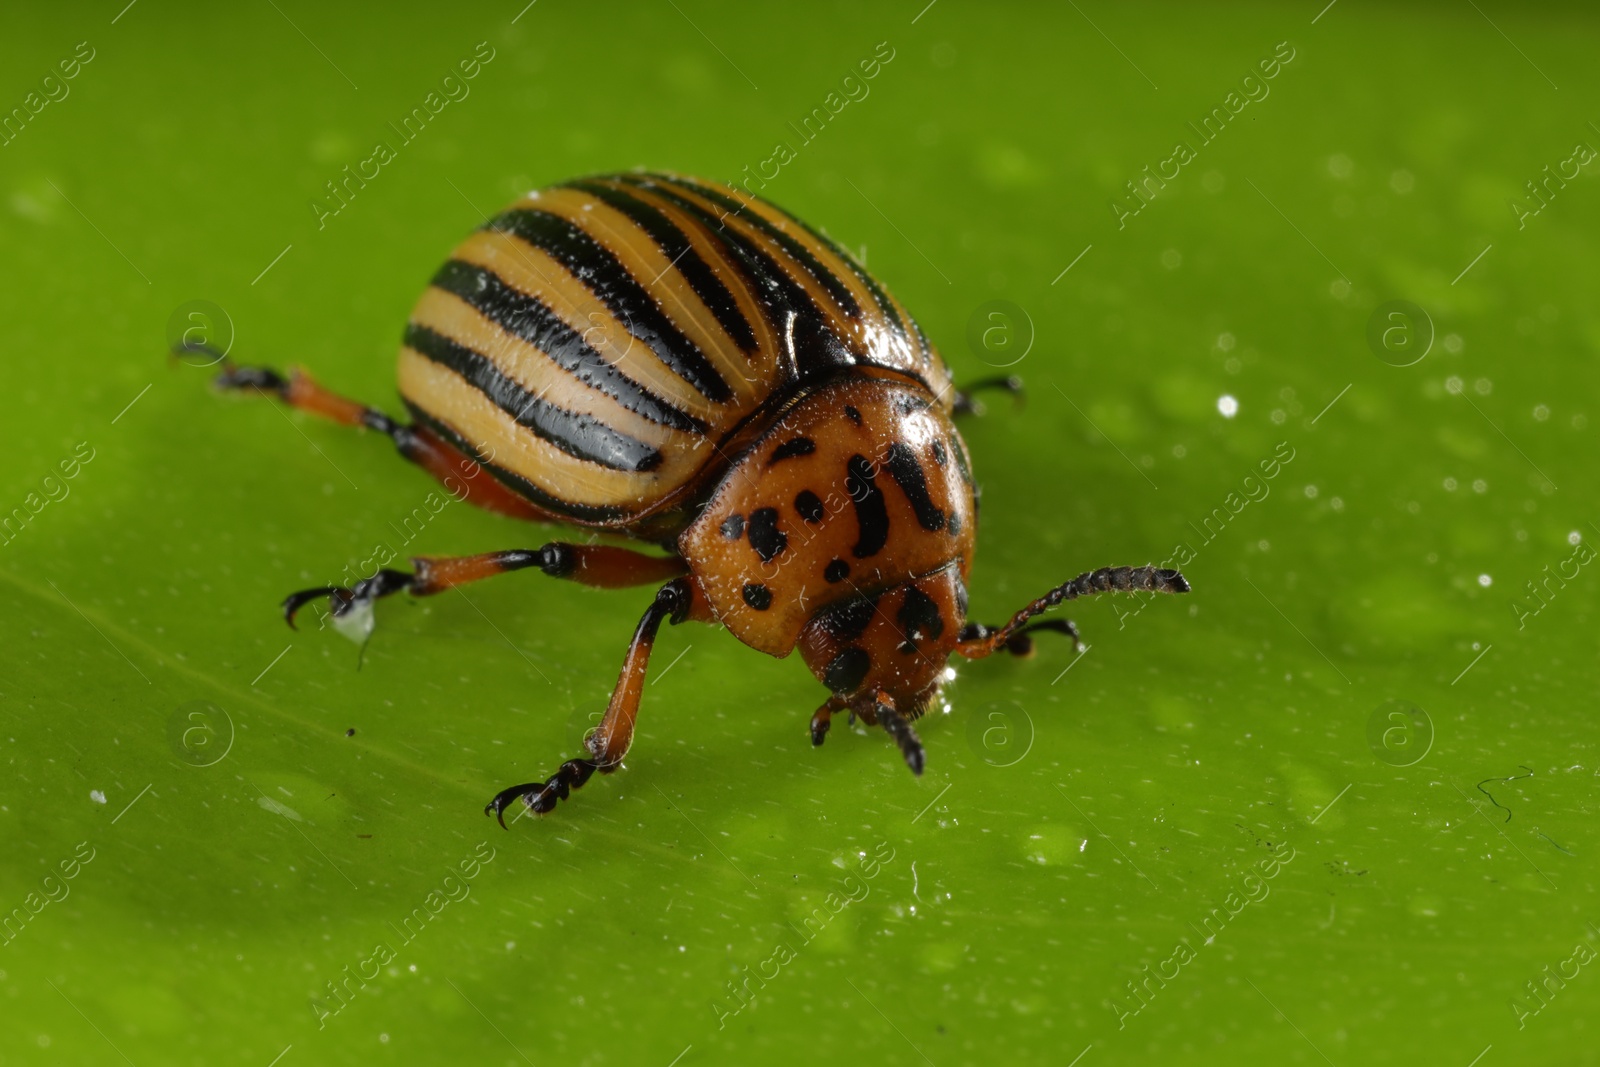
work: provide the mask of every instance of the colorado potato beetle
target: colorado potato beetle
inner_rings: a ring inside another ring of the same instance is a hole
[[[796,649],[830,694],[809,720],[812,743],[821,746],[838,711],[885,729],[914,773],[924,770],[924,749],[912,725],[932,704],[948,676],[947,658],[1030,653],[1032,630],[1053,629],[1079,641],[1072,622],[1030,620],[1067,600],[1105,591],[1188,592],[1181,573],[1152,566],[1101,568],[1055,587],[996,627],[969,621],[966,584],[975,548],[979,495],[955,417],[976,408],[906,310],[839,245],[776,206],[730,186],[668,174],[632,173],[588,178],[529,193],[467,238],[435,275],[409,318],[399,356],[399,390],[411,423],[326,391],[306,374],[224,364],[218,385],[272,393],[289,405],[388,435],[402,455],[441,480],[474,463],[493,476],[476,480],[468,499],[502,515],[630,537],[666,551],[656,555],[611,545],[562,542],[473,556],[414,558],[412,571],[382,569],[351,586],[295,592],[282,605],[290,626],[303,605],[326,597],[334,620],[370,614],[375,600],[402,590],[419,597],[521,568],[605,588],[661,583],[634,632],[602,723],[585,738],[586,756],[566,760],[549,779],[505,788],[485,808],[500,820],[514,801],[545,814],[596,773],[616,770],[630,746],[652,645],[662,622],[718,622],[750,647],[780,658]]]

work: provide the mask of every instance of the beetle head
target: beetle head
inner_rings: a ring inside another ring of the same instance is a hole
[[[902,714],[914,718],[924,711],[947,676],[947,659],[958,643],[966,617],[967,596],[957,563],[953,563],[938,571],[886,589],[863,592],[818,611],[806,624],[797,644],[808,667],[841,700],[858,712],[869,712],[878,694],[887,695]]]

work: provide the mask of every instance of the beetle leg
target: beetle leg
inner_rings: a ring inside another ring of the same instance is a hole
[[[1014,656],[1021,658],[1030,658],[1035,652],[1031,633],[1045,631],[1064,633],[1071,639],[1075,651],[1080,652],[1085,648],[1074,622],[1067,620],[1052,619],[1031,623],[1016,630],[1005,640],[1002,647]],[[961,638],[962,642],[973,642],[987,637],[997,628],[970,622],[962,631]]]
[[[815,748],[823,744],[829,731],[833,713],[847,706],[847,702],[842,698],[835,696],[830,698],[815,711],[810,723],[810,737]],[[852,711],[851,718],[853,723],[854,715]]]
[[[677,556],[653,556],[620,547],[551,542],[536,550],[509,550],[462,557],[414,557],[415,574],[387,568],[351,588],[321,587],[293,593],[281,604],[286,620],[293,629],[296,612],[308,602],[327,596],[334,619],[343,619],[353,610],[364,609],[377,599],[403,590],[415,596],[428,596],[456,586],[535,566],[551,577],[564,578],[595,587],[616,588],[651,583],[686,573],[687,565]]]
[[[984,405],[975,398],[974,394],[981,390],[998,389],[1016,396],[1020,405],[1024,395],[1022,379],[1016,376],[1011,375],[989,378],[973,382],[956,392],[952,411],[956,415],[982,415],[985,411]]]
[[[325,417],[342,425],[377,430],[390,438],[403,457],[423,468],[459,498],[491,511],[524,520],[558,522],[559,518],[527,501],[492,477],[480,478],[482,470],[480,463],[427,427],[399,423],[381,411],[339,395],[321,386],[306,372],[295,367],[286,376],[270,368],[236,365],[225,358],[219,361],[224,371],[213,382],[221,390],[252,390],[274,396],[290,406]]]
[[[970,623],[963,631],[954,651],[970,659],[982,658],[1004,649],[1023,656],[1031,650],[1030,630],[1053,629],[1068,633],[1078,643],[1076,627],[1068,621],[1061,626],[1054,625],[1056,620],[1027,625],[1032,618],[1063,602],[1094,594],[1113,591],[1186,594],[1191,588],[1179,571],[1148,566],[1105,568],[1082,574],[1050,591],[1014,615],[1004,626],[992,628]]]
[[[574,789],[582,786],[596,770],[605,775],[616,771],[631,744],[640,700],[655,636],[664,620],[676,624],[690,618],[709,619],[709,612],[689,579],[680,578],[662,587],[639,623],[626,654],[622,670],[601,724],[584,740],[590,756],[566,761],[554,776],[541,783],[528,783],[503,790],[491,800],[484,810],[505,826],[504,809],[518,801],[537,815],[549,812]]]
[[[553,810],[559,801],[568,798],[571,790],[583,786],[600,766],[594,759],[572,759],[563,763],[557,773],[543,783],[530,783],[509,788],[496,795],[485,808],[485,814],[495,816],[502,827],[506,828],[503,810],[519,800],[531,811],[537,814],[545,814]]]
[[[883,726],[899,747],[907,765],[914,775],[921,776],[925,765],[925,754],[923,744],[911,724],[910,718],[899,711],[891,697],[887,693],[880,692],[873,694],[870,714],[875,717],[878,724]],[[869,709],[863,709],[863,717],[867,717]]]

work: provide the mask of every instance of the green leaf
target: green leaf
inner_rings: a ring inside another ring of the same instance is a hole
[[[0,109],[23,108],[0,146],[4,463],[0,470],[1,836],[0,1061],[166,1063],[1034,1063],[1567,1063],[1583,1059],[1599,998],[1593,817],[1596,573],[1594,190],[1594,20],[1576,8],[1163,5],[847,5],[805,14],[699,1],[606,12],[575,4],[324,10],[286,2],[235,8],[32,9],[7,19]],[[814,751],[805,724],[824,694],[796,657],[773,661],[701,625],[664,629],[629,765],[505,833],[480,811],[498,789],[551,774],[602,708],[649,591],[594,591],[524,573],[427,600],[385,600],[366,652],[330,631],[282,626],[281,597],[365,568],[374,555],[455,554],[537,545],[555,534],[457,505],[429,507],[433,485],[379,439],[208,388],[209,372],[165,355],[196,309],[242,361],[310,367],[329,387],[397,410],[392,361],[407,310],[450,247],[504,201],[549,181],[639,165],[745,181],[855,249],[923,324],[963,381],[1015,371],[1029,383],[1025,405],[998,399],[963,429],[985,494],[972,611],[993,621],[1082,569],[1174,560],[1195,588],[1185,599],[1101,598],[1072,606],[1088,652],[1041,635],[1035,658],[963,664],[944,712],[920,722],[929,772],[913,779],[882,732],[841,726]]]

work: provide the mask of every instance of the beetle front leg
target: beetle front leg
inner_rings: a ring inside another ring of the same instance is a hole
[[[1070,620],[1046,620],[1028,624],[1010,633],[1000,646],[1017,658],[1030,658],[1035,650],[1031,633],[1044,631],[1062,633],[1070,637],[1075,651],[1082,653],[1085,647],[1074,622]],[[960,641],[969,648],[981,647],[999,628],[970,622],[961,632]],[[962,653],[962,647],[958,646],[957,651]]]
[[[898,746],[907,765],[914,775],[921,776],[925,767],[925,750],[920,738],[911,724],[911,717],[901,712],[888,694],[880,691],[872,694],[865,703],[852,709],[866,721],[882,726]]]
[[[830,698],[815,711],[810,722],[810,735],[814,747],[820,747],[824,742],[831,726],[831,717],[835,712],[848,706],[848,702],[842,698],[835,696]]]
[[[640,621],[625,657],[624,664],[603,720],[584,742],[590,756],[565,761],[555,775],[541,783],[527,783],[504,790],[495,796],[485,808],[485,814],[495,817],[505,828],[504,809],[518,801],[535,814],[547,814],[574,789],[581,787],[597,771],[606,775],[618,769],[631,743],[653,643],[663,620],[675,624],[691,619],[709,619],[709,611],[690,579],[680,578],[662,587]]]

